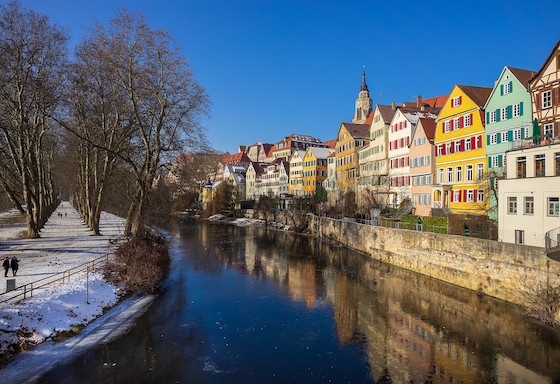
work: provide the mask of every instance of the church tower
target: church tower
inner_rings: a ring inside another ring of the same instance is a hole
[[[367,118],[372,110],[372,99],[369,98],[369,91],[366,83],[365,74],[365,65],[364,67],[362,77],[362,82],[358,98],[355,102],[355,113],[351,123],[359,124],[364,123]]]

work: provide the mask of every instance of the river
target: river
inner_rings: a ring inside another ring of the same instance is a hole
[[[70,362],[55,368],[40,379],[39,383],[307,383],[536,383],[560,383],[560,332],[536,321],[524,318],[514,305],[487,297],[479,297],[473,292],[424,276],[367,258],[337,246],[312,237],[255,227],[241,227],[205,221],[177,220],[170,230],[182,241],[178,251],[174,252],[171,270],[163,291],[126,334],[109,343],[90,349]]]

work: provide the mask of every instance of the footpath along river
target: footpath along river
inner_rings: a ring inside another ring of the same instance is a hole
[[[170,230],[183,241],[173,257],[172,268],[163,293],[158,296],[146,313],[139,317],[128,333],[111,342],[89,350],[71,362],[57,367],[39,379],[39,383],[333,383],[421,383],[560,383],[560,331],[519,315],[516,306],[392,266],[367,259],[360,255],[312,237],[254,227],[247,228],[212,222],[177,219]]]

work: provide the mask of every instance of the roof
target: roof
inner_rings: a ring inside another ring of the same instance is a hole
[[[264,174],[264,169],[262,165],[261,167],[261,163],[257,162],[251,162],[251,163],[250,167],[252,165],[255,172],[257,176],[262,174],[263,172]]]
[[[360,124],[346,123],[344,122],[340,125],[345,127],[349,134],[354,138],[365,138],[369,139],[370,131],[370,126],[366,124]]]
[[[289,160],[291,161],[291,159],[296,155],[294,154],[298,154],[301,159],[303,159],[305,155],[306,150],[297,150],[293,152]]]
[[[520,83],[524,85],[527,90],[528,88],[530,79],[535,75],[535,72],[516,68],[508,67],[507,67],[510,71],[517,79]]]
[[[422,104],[426,104],[430,106],[430,107],[434,107],[443,108],[449,96],[449,95],[450,94],[446,95],[424,99],[422,100]]]
[[[554,47],[541,67],[534,75],[529,81],[529,83],[533,82],[541,73],[547,65],[556,51],[560,45],[560,39],[559,39]]]
[[[309,147],[308,150],[312,152],[314,156],[318,159],[326,159],[330,154],[334,152],[334,150],[330,148]]]
[[[437,125],[435,119],[427,118],[420,118],[418,124],[421,124],[423,128],[425,134],[428,140],[432,142],[434,141]]]
[[[251,160],[249,158],[244,152],[239,152],[225,157],[220,160],[225,164],[240,165],[238,164],[245,163],[249,164]]]
[[[329,148],[335,148],[337,140],[338,139],[332,139],[334,140],[330,140],[323,143],[327,145],[328,145]]]
[[[241,174],[236,173],[232,173],[230,177],[232,177],[237,185],[244,184],[246,183],[246,177]]]
[[[371,125],[371,123],[373,120],[374,111],[371,111],[364,123],[365,124]]]
[[[487,101],[493,89],[493,88],[462,85],[456,84],[456,86],[460,88],[471,100],[481,108],[483,108]]]
[[[379,110],[381,117],[383,120],[385,124],[389,124],[392,120],[395,110],[393,110],[392,106],[388,105],[379,105],[378,103],[377,107]]]

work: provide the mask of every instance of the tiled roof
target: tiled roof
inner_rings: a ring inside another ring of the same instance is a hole
[[[342,124],[354,139],[359,138],[368,138],[369,140],[369,132],[370,126],[365,124],[342,123]]]
[[[543,63],[541,67],[534,75],[529,81],[529,82],[533,82],[541,73],[544,69],[554,54],[557,50],[560,45],[560,38],[550,53],[547,58]]]
[[[467,96],[481,108],[485,105],[493,89],[494,88],[481,87],[462,85],[457,84],[456,86],[460,88]]]
[[[392,120],[395,110],[393,110],[392,106],[388,105],[377,105],[378,108],[382,118],[385,123],[385,124],[389,124]]]
[[[330,140],[323,143],[329,146],[329,148],[335,148],[335,147],[337,140],[338,139],[332,139],[334,140]]]
[[[227,156],[221,159],[221,161],[225,164],[229,164],[238,165],[242,163],[250,163],[250,160],[248,156],[243,152],[239,152],[232,155]]]
[[[430,107],[434,107],[443,108],[449,96],[450,95],[444,95],[442,96],[434,97],[422,100],[422,103],[425,104],[429,105]]]
[[[364,123],[365,124],[371,125],[371,123],[373,120],[374,111],[371,111]]]
[[[535,74],[535,72],[516,68],[508,67],[507,67],[514,76],[524,85],[527,90],[528,88],[528,84],[531,79]]]
[[[419,120],[419,124],[421,124],[428,140],[433,141],[435,137],[436,127],[437,127],[435,119],[427,118],[420,118]]]

